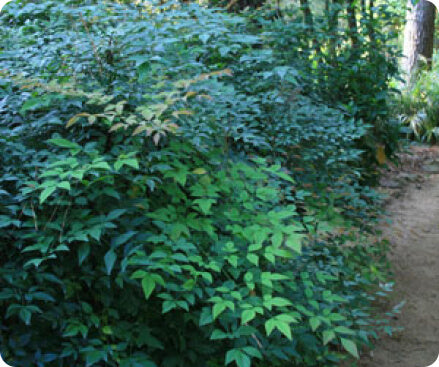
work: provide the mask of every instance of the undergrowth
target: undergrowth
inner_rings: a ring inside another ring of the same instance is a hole
[[[288,21],[271,18],[269,9],[244,17],[193,4],[168,3],[159,5],[82,1],[44,1],[37,3],[18,1],[8,4],[1,16],[0,143],[0,229],[2,265],[0,269],[0,344],[3,357],[13,366],[120,366],[124,367],[221,366],[336,366],[340,361],[359,357],[360,349],[369,346],[380,331],[391,332],[387,319],[372,305],[390,291],[385,245],[374,236],[379,196],[363,183],[373,167],[380,132],[388,130],[386,97],[395,62],[384,35],[378,32],[382,19],[373,20],[377,29],[373,47],[365,42],[363,48],[372,62],[364,65],[346,41],[339,46],[336,60],[330,60],[321,43],[322,59],[317,58],[314,40],[293,13]],[[380,70],[374,82],[363,84],[373,70]],[[319,35],[325,34],[323,20]],[[362,165],[367,158],[371,168]]]
[[[419,69],[414,75],[412,84],[406,87],[396,105],[401,122],[406,126],[405,132],[407,136],[424,142],[433,143],[437,142],[439,137],[439,81],[438,54],[434,56],[433,69],[429,70],[421,65]]]

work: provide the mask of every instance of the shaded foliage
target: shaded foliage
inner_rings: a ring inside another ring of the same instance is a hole
[[[16,366],[207,366],[234,364],[240,367],[290,364],[298,366],[336,365],[345,358],[358,357],[359,345],[368,345],[382,327],[389,332],[384,315],[378,317],[372,303],[392,288],[386,281],[385,243],[375,243],[368,233],[376,211],[377,194],[360,184],[363,172],[361,142],[376,129],[375,119],[386,117],[385,97],[395,61],[386,54],[385,38],[376,31],[376,46],[368,51],[373,63],[361,73],[352,69],[362,61],[344,44],[334,59],[316,52],[316,39],[323,37],[324,25],[310,35],[301,19],[273,20],[269,11],[253,13],[247,18],[192,4],[167,3],[160,5],[46,1],[8,5],[1,17],[0,127],[1,131],[0,226],[2,265],[0,272],[1,351],[7,360]],[[373,83],[365,85],[366,70],[380,72]]]

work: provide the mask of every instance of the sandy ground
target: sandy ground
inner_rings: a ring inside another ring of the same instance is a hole
[[[391,199],[387,206],[391,224],[383,226],[384,236],[388,238],[391,242],[390,260],[392,264],[396,284],[394,294],[392,298],[392,307],[403,300],[406,301],[401,313],[395,322],[395,326],[400,326],[404,329],[391,337],[385,336],[377,342],[376,348],[361,359],[359,366],[364,367],[423,367],[432,365],[439,355],[439,164],[437,160],[423,166],[424,170],[417,171],[418,177],[400,189],[398,197]],[[438,167],[438,172],[431,173],[434,169],[436,163]],[[439,367],[439,363],[433,366]]]

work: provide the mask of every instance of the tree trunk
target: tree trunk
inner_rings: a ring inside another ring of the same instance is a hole
[[[308,26],[308,31],[311,32],[313,31],[313,16],[311,10],[310,5],[308,0],[300,0],[300,4],[304,15],[304,21],[307,26]]]
[[[347,8],[347,15],[348,19],[349,33],[351,40],[353,48],[357,48],[358,46],[358,29],[356,15],[355,1],[351,1],[348,3]]]
[[[338,36],[338,25],[339,15],[341,8],[341,0],[332,0],[332,5],[331,3],[329,7],[328,22],[329,43],[328,47],[329,57],[332,60],[334,60],[336,56],[336,48]]]
[[[265,0],[230,0],[228,4],[227,4],[225,8],[230,11],[234,12],[238,12],[248,7],[248,8],[252,9],[256,9],[265,4]]]
[[[375,40],[374,23],[374,10],[375,12],[374,6],[375,8],[374,0],[369,0],[369,11],[368,28],[369,37],[371,44],[373,44]],[[409,0],[407,1],[412,1],[410,0]]]
[[[366,4],[365,0],[361,0],[360,3],[362,16],[365,17],[366,15]]]
[[[247,7],[251,9],[255,9],[261,7],[265,2],[265,0],[230,0],[226,6],[226,10],[237,12],[242,10],[246,8]]]
[[[406,23],[404,33],[404,46],[403,50],[404,56],[403,65],[402,63],[403,69],[406,74],[406,81],[409,83],[419,61],[421,55],[427,60],[428,67],[431,67],[433,53],[434,37],[434,28],[436,9],[432,3],[426,0],[421,0],[414,6],[412,5],[411,0],[408,0],[408,6]]]

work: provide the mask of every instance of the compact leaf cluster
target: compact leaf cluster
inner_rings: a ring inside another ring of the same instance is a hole
[[[373,307],[374,300],[389,291],[378,286],[386,281],[385,245],[368,235],[378,195],[360,183],[363,176],[361,140],[375,128],[362,120],[371,106],[363,97],[354,101],[364,116],[348,111],[314,90],[321,75],[310,68],[299,51],[316,44],[297,18],[283,25],[263,11],[245,18],[195,4],[167,3],[163,4],[49,0],[40,2],[17,1],[8,5],[1,16],[0,133],[0,255],[0,350],[5,359],[13,366],[118,366],[125,367],[222,366],[334,366],[346,358],[359,358],[359,347],[368,345],[387,322]],[[385,94],[393,60],[389,60],[380,84]],[[287,51],[278,31],[293,35],[303,43],[290,41]],[[348,87],[354,76],[346,70],[344,87]]]

